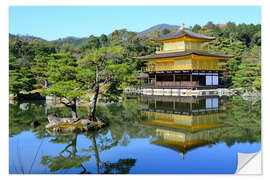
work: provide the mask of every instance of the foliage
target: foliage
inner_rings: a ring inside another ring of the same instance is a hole
[[[83,172],[85,172],[85,169],[82,163],[87,161],[92,157],[88,155],[83,156],[77,155],[77,149],[76,145],[77,141],[77,134],[73,134],[70,136],[68,136],[70,140],[69,144],[59,153],[59,156],[51,157],[53,156],[43,156],[41,162],[41,164],[46,165],[50,168],[50,171],[53,172],[65,169],[69,169],[74,167],[81,168],[79,167],[83,168]],[[67,152],[68,155],[66,156],[62,153]],[[55,140],[54,143],[59,143],[59,142]],[[72,147],[70,151],[69,148],[69,147]],[[60,143],[63,143],[61,140]]]
[[[48,62],[48,66],[47,68],[48,70],[46,74],[48,77],[49,82],[53,84],[52,85],[50,89],[46,91],[46,94],[53,94],[57,96],[57,97],[61,97],[65,98],[70,101],[72,99],[84,94],[82,90],[79,88],[83,86],[83,83],[77,80],[77,76],[78,72],[77,65],[75,58],[73,56],[65,54],[54,54],[50,56],[50,61]]]
[[[224,129],[222,133],[215,135],[220,139],[224,139],[224,140],[227,144],[228,145],[232,145],[236,142],[260,142],[261,140],[261,101],[254,102],[245,100],[240,96],[234,96],[229,100],[227,117],[224,120],[223,119],[224,123],[229,123],[231,127],[229,128]]]
[[[210,23],[200,29],[196,25],[198,32],[206,35],[218,37],[215,40],[205,44],[209,47],[209,52],[214,53],[229,55],[235,56],[223,64],[227,67],[228,71],[222,74],[224,83],[228,86],[235,87],[241,87],[240,85],[248,82],[241,80],[240,76],[248,75],[248,73],[244,74],[244,70],[249,71],[251,66],[255,66],[259,67],[261,62],[260,63],[261,53],[261,27],[258,23],[258,25],[249,24],[251,25],[241,24],[237,25],[233,22],[229,22],[219,27]],[[260,91],[260,73],[253,73],[253,78],[255,79],[256,89]],[[251,84],[244,84],[245,88]],[[244,91],[250,89],[244,88]],[[257,65],[254,64],[255,61]],[[240,68],[242,70],[239,72]],[[250,75],[246,77],[247,79]]]
[[[261,89],[261,64],[258,62],[254,63],[250,63],[246,61],[243,61],[239,67],[239,70],[234,74],[236,75],[232,78],[233,86],[233,87],[240,88],[241,88],[240,91],[248,91],[253,92],[260,91]]]
[[[51,85],[50,89],[49,89],[42,91],[43,96],[44,95],[48,94],[52,94],[56,96],[56,97],[60,97],[60,101],[66,106],[71,108],[72,110],[72,117],[77,119],[76,102],[78,100],[86,93],[84,89],[83,90],[84,84],[84,82],[81,82],[79,78],[77,77],[79,73],[79,68],[78,70],[77,65],[75,57],[71,55],[67,54],[52,54],[48,63],[47,71],[46,75]]]
[[[46,89],[47,87],[48,78],[46,74],[47,74],[47,71],[48,63],[50,59],[50,57],[46,56],[48,57],[41,56],[39,55],[35,57],[31,67],[31,71],[33,74],[36,80],[40,82],[44,82],[45,86]]]
[[[47,123],[47,117],[44,112],[44,106],[43,102],[37,101],[34,102],[32,101],[28,102],[24,102],[12,104],[9,104],[9,136],[12,137],[16,135],[21,133],[22,131],[31,130],[33,127],[31,125],[32,122],[36,121],[42,124]],[[38,130],[40,131],[44,131],[44,128],[40,129]],[[26,106],[26,109],[22,108]]]
[[[22,91],[29,91],[33,89],[33,85],[35,81],[33,78],[32,73],[31,73],[29,68],[27,67],[20,67],[18,60],[13,56],[10,56],[9,65],[9,93],[12,94],[18,94]]]
[[[86,53],[84,57],[78,60],[79,67],[80,71],[79,76],[80,80],[84,82],[84,86],[93,88],[102,83],[104,86],[105,84],[109,86],[115,83],[119,83],[121,86],[126,80],[129,72],[128,61],[129,60],[124,58],[124,49],[117,46],[111,47],[103,47],[99,49],[94,49]],[[97,79],[98,77],[98,81],[96,81]]]

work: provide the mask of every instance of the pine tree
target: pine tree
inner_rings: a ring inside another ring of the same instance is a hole
[[[49,59],[50,61],[50,57],[46,56],[48,57],[41,56],[37,56],[34,58],[34,62],[32,64],[31,71],[34,75],[37,81],[39,81],[44,82],[44,86],[47,90],[48,86],[48,78],[46,74],[48,69],[47,70]]]
[[[111,47],[102,47],[102,48],[89,51],[86,56],[78,61],[80,71],[79,75],[80,79],[84,82],[87,87],[94,90],[94,97],[92,103],[92,110],[88,117],[90,121],[91,120],[96,120],[95,116],[96,106],[100,92],[100,86],[105,85],[109,86],[114,83],[117,82],[119,86],[124,84],[129,77],[128,76],[129,70],[128,66],[128,62],[125,62],[123,54],[124,54],[124,49],[117,46]],[[109,93],[111,97],[114,94]]]
[[[85,82],[80,82],[78,78],[77,79],[78,71],[76,60],[74,56],[67,54],[54,54],[49,57],[50,58],[47,69],[48,70],[45,74],[48,78],[49,81],[51,85],[50,89],[43,91],[44,94],[52,94],[58,97],[60,97],[60,102],[66,106],[67,107],[71,108],[72,112],[72,116],[73,120],[78,118],[77,109],[77,101],[85,94],[85,90],[83,89],[84,83]]]

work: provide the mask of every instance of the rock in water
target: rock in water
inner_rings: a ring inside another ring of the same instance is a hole
[[[96,130],[106,125],[108,123],[104,122],[107,120],[104,118],[102,118],[102,121],[98,119],[98,121],[91,121],[87,119],[81,119],[75,120],[71,118],[62,118],[52,115],[48,115],[48,119],[49,123],[46,127],[49,131],[64,132],[82,132],[90,130]]]
[[[35,128],[40,125],[40,122],[36,121],[33,121],[31,124],[32,127]]]

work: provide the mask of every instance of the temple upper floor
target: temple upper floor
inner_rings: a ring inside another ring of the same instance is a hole
[[[165,42],[162,47],[157,48],[156,54],[167,53],[174,52],[189,51],[206,52],[208,51],[208,46],[199,42],[194,42],[182,41],[179,41],[175,42]]]
[[[204,44],[204,42],[208,42],[215,39],[215,37],[211,37],[198,34],[190,31],[186,29],[179,29],[177,31],[158,38],[152,39],[153,41],[158,42],[163,44],[163,47],[159,48],[156,52],[157,54],[162,53],[176,52],[187,51],[201,51],[206,52],[208,51],[208,47]]]

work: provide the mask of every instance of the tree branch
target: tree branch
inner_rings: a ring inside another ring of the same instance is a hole
[[[61,103],[70,108],[72,107],[71,102],[67,101],[69,102],[67,103],[63,101],[62,102],[62,98],[60,98],[60,103]]]

